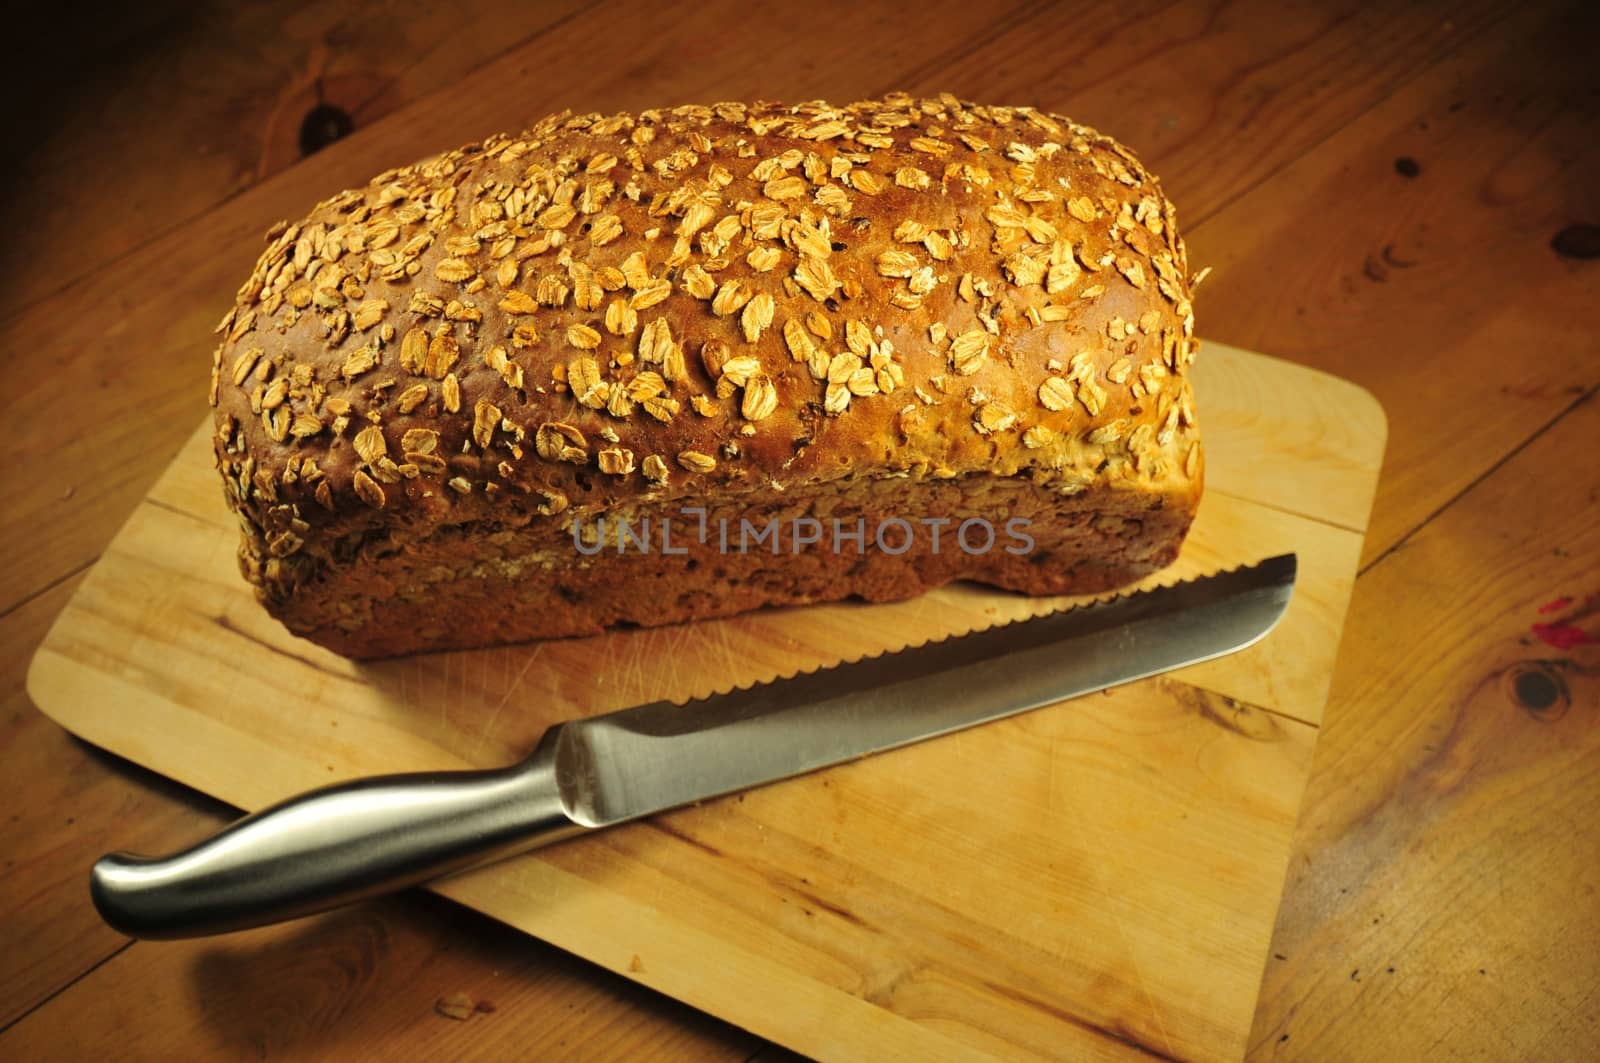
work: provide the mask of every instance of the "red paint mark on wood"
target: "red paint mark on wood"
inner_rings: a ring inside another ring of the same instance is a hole
[[[1536,623],[1531,626],[1532,633],[1547,644],[1560,650],[1569,650],[1579,645],[1600,642],[1594,635],[1569,623],[1542,624]]]
[[[1572,603],[1573,599],[1569,596],[1562,596],[1539,607],[1537,612],[1544,615],[1564,609]]]

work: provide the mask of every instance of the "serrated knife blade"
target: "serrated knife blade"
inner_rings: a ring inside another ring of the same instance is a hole
[[[1282,554],[1259,564],[713,696],[684,705],[658,702],[552,726],[528,760],[505,770],[408,774],[360,780],[303,795],[244,818],[210,839],[176,856],[153,860],[119,853],[102,857],[91,873],[91,895],[103,918],[116,929],[136,937],[184,937],[229,931],[312,914],[600,828],[817,770],[1235,652],[1266,636],[1288,607],[1296,576],[1296,557]]]

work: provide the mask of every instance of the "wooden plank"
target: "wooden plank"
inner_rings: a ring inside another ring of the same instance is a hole
[[[11,271],[0,293],[0,318],[16,312],[301,160],[300,129],[309,111],[320,105],[338,108],[360,130],[408,103],[448,85],[488,60],[583,10],[590,0],[507,5],[497,0],[465,0],[447,5],[415,2],[293,0],[263,5],[174,5],[153,19],[142,4],[112,6],[96,14],[94,32],[112,43],[93,63],[62,47],[54,61],[73,65],[75,76],[52,86],[54,121],[26,141],[29,178],[4,205],[8,232],[17,224],[42,238],[27,241],[27,267]],[[21,39],[50,41],[59,34],[53,26]],[[47,68],[36,56],[32,69]]]
[[[738,7],[747,36],[728,34],[729,5],[709,3],[686,9],[633,9],[628,19],[605,6],[352,136],[1,324],[20,388],[0,393],[0,409],[22,442],[16,465],[63,470],[47,478],[19,476],[11,507],[0,519],[0,552],[28,546],[35,563],[0,571],[0,603],[12,601],[92,558],[146,490],[200,415],[203,354],[213,345],[208,331],[259,249],[259,233],[274,220],[299,215],[316,198],[439,147],[513,126],[548,109],[634,107],[713,96],[871,95],[918,76],[932,90],[948,68],[953,83],[975,95],[1035,98],[1060,68],[1055,53],[1102,41],[1087,54],[1104,79],[1091,86],[1103,125],[1138,146],[1176,189],[1193,175],[1198,187],[1183,202],[1185,216],[1204,216],[1290,159],[1273,145],[1315,142],[1378,98],[1413,65],[1411,53],[1369,47],[1369,37],[1389,38],[1357,16],[1293,22],[1297,35],[1322,42],[1297,48],[1287,67],[1271,61],[1286,40],[1252,27],[1277,25],[1282,6],[1266,2],[1197,26],[1184,14],[1158,61],[1140,62],[1155,14],[1138,4],[1115,16],[1090,14],[1097,36],[1075,33],[1073,18],[1036,7],[1014,17],[988,6],[942,0],[920,7],[915,21],[874,5]],[[1166,133],[1154,151],[1141,141],[1143,103],[1117,104],[1119,94],[1136,91],[1163,62],[1193,73],[1202,89],[1194,98],[1217,97],[1215,135],[1247,161],[1225,186],[1205,183],[1217,160]],[[551,57],[579,53],[602,35],[613,50],[633,57],[627,66],[568,64],[552,79]],[[1299,116],[1294,137],[1259,117],[1261,103],[1286,92],[1284,111]],[[41,545],[30,530],[42,512],[60,514],[60,532]],[[1393,36],[1420,41],[1426,24],[1405,16]],[[967,67],[960,57],[991,38],[1001,42]],[[1329,70],[1322,67],[1322,46],[1351,59]],[[99,390],[62,388],[62,379],[103,381]],[[1028,40],[1034,19],[1045,20],[1044,48]],[[1475,16],[1462,23],[1484,33],[1484,20]],[[1073,113],[1077,98],[1051,101]],[[1368,65],[1369,53],[1388,65]]]
[[[1592,390],[1586,400],[1362,577],[1353,604],[1346,648],[1296,842],[1291,876],[1252,1037],[1252,1054],[1262,1058],[1586,1059],[1600,1043],[1595,994],[1600,987],[1600,839],[1593,822],[1600,799],[1600,589],[1595,562],[1600,553],[1600,468],[1589,458],[1600,435],[1600,404]],[[1564,650],[1535,634],[1537,623],[1580,633]]]
[[[85,885],[88,866],[97,856],[120,845],[162,849],[222,825],[228,817],[218,805],[138,767],[84,746],[35,709],[24,690],[24,675],[29,658],[83,579],[75,577],[0,616],[0,751],[10,771],[14,790],[4,815],[4,856],[0,868],[0,910],[5,911],[6,964],[0,966],[0,1028],[9,1024],[124,944],[124,939],[104,926],[89,904]]]
[[[1212,457],[1216,483],[1174,576],[1295,548],[1305,564],[1292,612],[1268,642],[1211,667],[1209,692],[1174,675],[840,769],[607,832],[443,884],[440,890],[620,973],[815,1055],[926,1058],[965,1053],[1047,1057],[1064,1050],[1099,1059],[1147,1050],[1187,1058],[1230,1058],[1242,1050],[1315,729],[1284,714],[1323,697],[1361,534],[1271,505],[1274,476],[1336,483],[1357,473],[1341,462],[1317,468],[1318,423],[1293,417],[1303,400],[1360,420],[1371,399],[1316,374],[1216,346],[1207,362],[1246,386],[1243,417],[1304,463],[1252,478],[1228,466],[1256,451],[1230,423],[1231,398],[1219,392],[1210,415],[1239,445]],[[384,771],[502,764],[525,752],[553,721],[658,698],[680,698],[1032,613],[1045,603],[963,587],[892,605],[775,610],[717,622],[459,654],[364,663],[348,662],[291,637],[258,607],[234,567],[235,529],[214,486],[203,430],[114,542],[33,661],[29,689],[52,717],[99,743],[247,808],[329,780]],[[1254,401],[1281,389],[1285,422],[1262,418]],[[1362,468],[1370,481],[1381,457],[1373,447]],[[1256,693],[1281,700],[1259,708],[1245,700]],[[1329,386],[1308,401],[1292,393]]]
[[[1586,44],[1600,29],[1594,6],[1562,10],[1524,4],[1496,35],[1476,38],[1260,188],[1194,229],[1191,258],[1217,267],[1199,296],[1200,312],[1217,334],[1346,376],[1371,390],[1390,412],[1391,447],[1366,555],[1369,560],[1392,547],[1513,448],[1552,420],[1594,381],[1593,307],[1600,302],[1600,272],[1554,252],[1551,237],[1572,222],[1593,217],[1600,204],[1580,174],[1600,171],[1600,114],[1572,103],[1597,91],[1596,69]],[[1397,158],[1413,159],[1421,173],[1409,179],[1395,168]]]
[[[1195,382],[1197,408],[1203,412],[1214,402],[1227,404],[1231,411],[1226,419],[1206,418],[1201,427],[1208,461],[1207,489],[1247,497],[1253,483],[1270,482],[1274,504],[1289,512],[1349,530],[1366,532],[1378,482],[1370,474],[1386,449],[1387,413],[1370,392],[1339,378],[1275,359],[1240,359],[1237,348],[1218,343],[1203,343]],[[1271,446],[1261,447],[1262,439],[1274,441]],[[1311,373],[1315,383],[1305,383]]]
[[[1246,2],[1221,6],[1141,0],[1135,3],[1046,5],[954,60],[932,59],[919,70],[911,88],[1031,102],[1105,130],[1130,145],[1161,177],[1183,220],[1194,225],[1302,154],[1469,40],[1494,33],[1509,11],[1492,0],[1372,5],[1349,0],[1303,5]],[[1231,334],[1211,328],[1210,333],[1231,340]]]
[[[489,920],[436,899],[412,897],[389,900],[292,925],[197,941],[135,944],[0,1035],[0,1057],[31,1060],[115,1058],[365,1060],[404,1058],[498,1059],[553,1058],[737,1061],[749,1059],[759,1040],[615,976],[605,975],[548,945],[488,928]]]

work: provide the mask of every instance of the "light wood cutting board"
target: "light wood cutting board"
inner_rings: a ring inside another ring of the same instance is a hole
[[[1302,573],[1288,616],[1266,642],[1235,656],[850,765],[590,836],[441,883],[438,892],[813,1057],[930,1060],[957,1056],[1230,1059],[1243,1052],[1383,451],[1385,419],[1373,397],[1348,382],[1241,350],[1208,343],[1197,366],[1198,403],[1208,446],[1208,491],[1182,559],[1158,583],[1297,551]],[[1030,600],[962,585],[901,604],[832,604],[590,639],[355,665],[290,636],[259,608],[235,568],[236,529],[211,466],[206,425],[199,429],[108,548],[33,658],[28,689],[43,711],[80,737],[247,810],[324,783],[370,773],[507,764],[526,753],[549,723],[660,698],[679,699],[1059,607],[1064,600]]]

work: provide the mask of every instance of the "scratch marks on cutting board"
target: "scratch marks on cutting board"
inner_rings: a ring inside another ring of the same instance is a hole
[[[536,643],[529,647],[521,666],[490,710],[479,731],[473,754],[475,760],[493,732],[499,717],[505,706],[520,687],[525,677],[534,664],[542,655],[545,648],[545,643]]]

